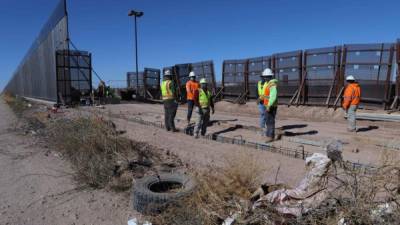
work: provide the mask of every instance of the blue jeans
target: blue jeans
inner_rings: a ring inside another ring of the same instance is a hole
[[[265,128],[266,120],[266,106],[265,108],[264,104],[258,104],[258,107],[260,115],[259,120],[259,124],[260,128]]]
[[[275,136],[275,119],[277,112],[277,107],[271,107],[269,112],[266,112],[266,123],[267,127],[266,136],[269,137],[274,138]]]
[[[194,106],[195,105],[193,100],[187,100],[188,109],[187,116],[187,121],[190,121],[191,119]]]

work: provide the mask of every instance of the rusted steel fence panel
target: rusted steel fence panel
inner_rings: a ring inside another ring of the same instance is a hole
[[[338,90],[340,71],[341,47],[332,47],[328,48],[309,49],[304,51],[304,62],[305,60],[303,71],[304,71],[303,75],[305,76],[304,90],[302,94],[303,99],[302,103],[316,105],[328,105],[331,101],[335,99],[337,94]]]
[[[395,81],[396,79],[396,86],[395,88],[394,99],[391,105],[391,109],[400,109],[400,103],[399,105],[400,99],[400,39],[398,39],[396,43],[396,76]]]
[[[258,90],[257,84],[261,79],[260,77],[262,73],[263,70],[267,68],[271,68],[271,57],[267,56],[262,57],[252,58],[248,59],[248,77],[247,81],[248,85],[248,97],[251,98],[256,98],[257,94],[257,88]]]
[[[223,89],[221,94],[226,98],[237,98],[246,95],[248,89],[246,79],[247,81],[248,67],[248,59],[242,60],[226,60],[223,62],[222,85]]]
[[[66,104],[70,104],[79,102],[81,97],[89,97],[92,91],[92,67],[91,54],[87,52],[83,51],[74,51],[60,50],[56,52],[57,90],[58,95],[57,102]]]
[[[275,78],[279,81],[278,85],[279,89],[278,88],[279,102],[282,103],[288,103],[293,96],[299,89],[301,85],[302,71],[302,51],[294,51],[290,52],[274,54],[273,57],[272,68],[275,74]]]
[[[144,79],[144,73],[140,71],[137,77],[136,72],[127,72],[127,77],[128,89],[132,91],[138,97],[144,97],[146,92],[145,90]]]
[[[159,69],[149,68],[144,68],[144,73],[143,71],[144,77],[145,95],[146,99],[150,98],[151,99],[160,99],[161,97],[160,78],[160,71]]]
[[[149,68],[144,68],[144,71],[140,71],[138,76],[136,76],[136,72],[128,72],[127,75],[127,88],[140,97],[146,99],[160,99],[161,92],[160,85],[160,71],[159,69]]]
[[[391,77],[394,48],[393,44],[387,43],[380,44],[360,44],[344,45],[346,59],[342,67],[344,68],[343,79],[348,75],[353,75],[359,83],[362,91],[361,102],[363,107],[367,107],[373,105],[381,105],[386,108],[393,96],[389,96],[391,87],[395,85],[395,81],[392,81]]]
[[[210,86],[212,93],[215,94],[217,88],[213,61],[209,60],[210,61],[204,61],[192,63],[178,64],[168,67],[163,68],[163,72],[168,69],[170,70],[173,76],[173,80],[174,80],[178,88],[177,92],[178,101],[182,103],[186,103],[186,84],[189,79],[189,72],[194,71],[196,75],[196,79],[199,81],[202,78],[206,78]]]
[[[278,88],[279,104],[296,104],[333,106],[336,102],[335,107],[339,106],[342,93],[345,86],[345,77],[349,75],[355,76],[360,85],[362,90],[361,107],[368,107],[389,109],[398,108],[400,101],[400,73],[398,68],[400,63],[400,40],[396,45],[391,43],[371,44],[356,44],[305,50],[274,54],[270,56],[238,60],[225,60],[223,64],[222,79],[223,97],[229,99],[243,97],[247,99],[256,97],[257,89],[257,83],[262,70],[269,67],[274,71],[275,77],[279,82]]]
[[[182,103],[185,103],[186,101],[186,83],[189,79],[189,77],[188,77],[191,70],[191,65],[190,63],[187,63],[183,64],[177,64],[174,66],[175,74],[175,79],[178,89],[178,93],[179,93],[178,97],[178,101]]]
[[[211,91],[215,96],[216,92],[216,88],[217,90],[216,84],[216,80],[215,76],[214,67],[213,61],[209,60],[210,61],[205,61],[193,63],[191,63],[191,69],[194,73],[195,71],[196,78],[198,81],[202,78],[208,79],[207,80],[208,82],[210,87],[209,87]]]

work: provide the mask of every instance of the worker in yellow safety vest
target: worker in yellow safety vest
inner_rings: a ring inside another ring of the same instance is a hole
[[[257,84],[257,98],[256,102],[258,107],[259,113],[259,125],[262,130],[266,129],[265,128],[266,120],[266,115],[265,113],[266,109],[264,105],[264,91],[267,85],[267,75],[271,73],[271,71],[269,68],[267,71],[267,69],[263,71],[261,75],[261,79]],[[262,132],[263,137],[265,133],[266,132]]]
[[[277,85],[278,81],[277,79],[274,79],[274,75],[272,71],[268,68],[263,71],[263,74],[264,72],[266,78],[267,84],[264,89],[264,91],[263,102],[265,107],[266,123],[267,128],[266,133],[267,138],[266,143],[271,142],[274,140],[275,134],[275,119],[277,111],[278,101]]]
[[[164,73],[164,78],[162,82],[161,87],[162,98],[164,106],[164,110],[165,126],[167,131],[171,131],[176,132],[178,131],[175,126],[174,120],[175,118],[178,106],[176,99],[176,87],[172,79],[172,75],[170,70],[165,70]]]
[[[199,138],[199,134],[200,130],[203,137],[205,135],[210,118],[210,110],[213,115],[214,113],[214,105],[211,92],[208,89],[208,83],[206,79],[202,78],[200,81],[200,87],[199,89],[195,91],[194,97],[195,101],[195,104],[198,108],[198,116],[199,116],[195,131],[195,138]]]

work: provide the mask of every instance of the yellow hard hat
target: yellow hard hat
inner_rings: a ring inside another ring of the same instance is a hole
[[[200,81],[200,84],[207,84],[208,83],[206,79],[204,78],[203,77]]]

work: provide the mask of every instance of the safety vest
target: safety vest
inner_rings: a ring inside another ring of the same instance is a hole
[[[264,82],[264,84],[262,84],[262,81],[259,81],[257,86],[258,88],[258,93],[259,99],[263,100],[264,98],[264,92],[268,82]]]
[[[276,83],[272,82],[273,83],[267,82],[269,83],[265,86],[264,93],[264,105],[267,106],[269,102],[270,96],[270,91],[271,87],[276,87]],[[277,106],[277,102],[276,100],[273,106]]]
[[[353,84],[348,84],[344,92],[343,97],[343,106],[344,108],[348,108],[351,105],[359,105],[361,98],[361,91],[360,87],[358,83],[351,83]]]
[[[194,96],[195,90],[196,92],[199,88],[199,83],[195,81],[189,80],[186,84],[187,100],[194,100]]]
[[[207,90],[207,91],[206,93],[203,89],[199,89],[199,104],[201,108],[206,108],[210,107],[211,97],[211,92]]]
[[[164,80],[161,85],[162,99],[165,100],[174,99],[174,96],[170,86],[171,86],[171,82],[173,81],[170,80]]]

